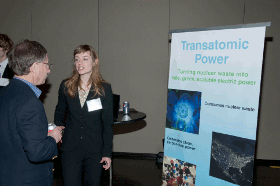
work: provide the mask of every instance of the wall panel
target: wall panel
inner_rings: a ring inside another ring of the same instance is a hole
[[[279,144],[280,138],[279,133],[280,127],[279,123],[280,119],[279,110],[280,112],[280,98],[279,94],[280,90],[280,86],[279,82],[280,76],[279,72],[280,66],[280,53],[279,49],[280,41],[280,28],[279,24],[280,20],[280,1],[274,0],[269,0],[265,1],[261,0],[256,1],[254,0],[246,0],[246,6],[245,23],[266,22],[271,22],[271,26],[266,28],[266,36],[263,71],[262,80],[262,90],[260,104],[260,114],[258,130],[257,147],[257,159],[280,160],[279,153],[280,155]]]
[[[89,1],[85,0],[77,0],[71,1],[63,0],[57,1],[53,0],[47,1],[39,0],[41,1],[32,1],[32,39],[38,41],[48,50],[49,62],[53,64],[47,83],[39,87],[44,91],[45,95],[43,95],[45,108],[49,122],[53,121],[55,107],[57,103],[58,91],[59,86],[62,80],[70,76],[72,72],[73,62],[73,51],[78,45],[85,44],[92,45],[97,51],[98,47],[98,0]]]
[[[132,129],[130,132],[118,126],[118,132],[127,131],[114,136],[114,152],[121,152],[150,153],[157,153],[162,150],[162,140],[164,136],[166,109],[168,68],[169,68],[168,49],[169,3],[169,1],[140,1],[122,0],[117,1],[109,0],[104,1],[100,1],[100,39],[100,57],[101,71],[104,78],[112,84],[114,93],[121,95],[121,102],[126,101],[130,102],[130,107],[143,112],[147,113],[147,118],[144,123],[136,123],[133,125],[138,125],[141,129],[131,125],[126,126]]]
[[[231,25],[242,24],[244,15],[244,0],[235,1],[233,0],[198,0],[200,1],[194,0],[170,0],[170,29],[173,30],[178,29],[199,28],[203,28],[219,26]]]
[[[27,0],[23,1],[21,0],[8,0],[10,1],[5,0],[5,3],[1,1],[1,7],[0,16],[1,20],[0,25],[0,33],[2,34],[6,34],[12,39],[14,43],[16,43],[23,39],[30,39],[31,37],[31,0]]]

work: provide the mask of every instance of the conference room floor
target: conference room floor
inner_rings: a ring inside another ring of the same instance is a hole
[[[133,159],[129,158],[113,158],[113,186],[160,186],[162,183],[162,164],[156,164],[156,160],[152,159],[141,159],[137,158]],[[255,166],[254,182],[253,186],[280,186],[280,168],[272,168],[268,166],[259,166]],[[54,179],[53,186],[62,186],[63,182],[61,172],[59,164],[54,173]],[[101,186],[109,186],[109,171],[103,171]]]

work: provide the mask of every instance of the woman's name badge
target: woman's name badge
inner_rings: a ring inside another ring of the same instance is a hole
[[[103,108],[101,102],[100,98],[96,98],[98,99],[94,99],[87,101],[88,112],[89,112],[102,109]]]

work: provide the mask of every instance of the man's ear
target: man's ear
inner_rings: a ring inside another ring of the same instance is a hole
[[[30,72],[33,72],[34,73],[38,71],[39,70],[39,66],[37,62],[36,62],[32,64],[30,68]]]

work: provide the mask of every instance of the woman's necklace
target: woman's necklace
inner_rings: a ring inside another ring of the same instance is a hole
[[[89,91],[89,90],[91,86],[92,85],[87,86],[82,80],[82,88],[81,90],[79,86],[79,95],[81,106],[82,109],[83,107],[83,106],[87,98]]]
[[[83,80],[82,82],[82,88],[86,91],[88,91],[90,89],[91,85],[87,85],[86,82],[85,84]]]

